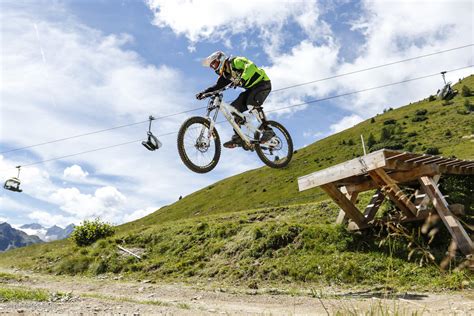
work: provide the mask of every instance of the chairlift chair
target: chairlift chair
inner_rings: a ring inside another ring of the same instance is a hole
[[[17,166],[16,168],[18,169],[18,173],[17,177],[12,177],[6,180],[4,184],[4,189],[9,190],[15,192],[22,192],[22,190],[20,187],[21,182],[19,178],[20,170],[21,166]]]
[[[151,151],[154,151],[158,149],[162,146],[162,144],[158,139],[151,131],[151,125],[153,120],[155,120],[155,118],[154,117],[150,115],[149,118],[149,129],[147,133],[147,140],[142,142],[142,145],[146,148]]]
[[[451,86],[452,82],[448,81],[447,83],[445,77],[446,71],[442,71],[441,74],[443,78],[444,84],[443,88],[439,90],[438,91],[437,95],[440,100],[449,100],[455,96],[457,92],[457,90],[453,90]]]

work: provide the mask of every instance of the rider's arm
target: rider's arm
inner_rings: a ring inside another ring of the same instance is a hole
[[[216,84],[204,90],[202,93],[206,93],[215,91],[223,88],[232,82],[230,80],[223,77],[224,76],[219,76],[218,80],[217,80]]]
[[[242,57],[236,57],[233,62],[234,68],[242,71],[241,79],[245,82],[249,80],[254,75],[257,70],[257,68],[255,64],[246,58]]]

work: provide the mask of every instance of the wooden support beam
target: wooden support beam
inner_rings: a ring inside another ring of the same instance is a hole
[[[352,202],[332,183],[328,183],[321,186],[321,187],[334,201],[346,214],[359,228],[363,228],[367,226],[365,220],[364,216],[362,214]]]
[[[469,236],[464,229],[456,217],[452,214],[446,201],[444,197],[438,188],[434,180],[430,177],[421,177],[420,182],[424,190],[428,195],[432,201],[435,208],[438,214],[449,231],[461,252],[466,255],[472,255],[474,252],[474,245]]]
[[[355,205],[357,201],[358,193],[360,192],[348,191],[346,187],[343,187],[340,189],[343,194]],[[343,209],[340,209],[340,211],[336,220],[336,224],[347,224],[348,220],[348,218],[346,215],[346,214]]]
[[[399,209],[403,212],[405,216],[410,217],[415,217],[417,212],[416,208],[406,195],[400,189],[393,179],[391,179],[383,169],[377,169],[372,171],[368,171],[370,176],[378,186],[382,189],[383,193],[391,199],[397,207]]]
[[[366,218],[367,222],[369,222],[373,220],[379,208],[383,202],[386,196],[382,193],[381,189],[378,189],[372,197],[369,203],[364,211],[364,217]]]
[[[420,213],[425,211],[426,210],[428,205],[430,202],[431,201],[429,196],[422,187],[422,191],[424,194],[423,198],[422,198],[419,200],[415,200],[415,204],[418,211],[417,212],[417,216],[421,214]],[[432,177],[433,180],[436,185],[437,185],[440,179],[440,175],[434,175],[436,176]]]

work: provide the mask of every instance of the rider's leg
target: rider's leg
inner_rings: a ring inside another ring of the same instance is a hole
[[[247,106],[246,105],[249,92],[248,90],[241,93],[240,94],[230,105],[237,109],[238,111],[243,112],[247,110]],[[234,134],[231,139],[223,144],[224,147],[229,148],[234,148],[242,145],[242,141],[240,137],[234,129]],[[240,117],[234,117],[235,123],[236,123],[240,126],[243,122],[239,122]]]
[[[276,135],[271,128],[267,126],[267,122],[262,106],[267,97],[271,91],[271,81],[263,81],[251,89],[248,99],[248,104],[254,105],[256,108],[262,121],[263,130],[260,142],[264,143],[268,141]]]

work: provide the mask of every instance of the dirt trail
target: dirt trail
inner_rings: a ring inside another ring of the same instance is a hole
[[[118,280],[52,276],[12,271],[0,270],[1,271],[26,276],[22,281],[9,281],[0,285],[12,287],[17,286],[45,289],[51,292],[71,293],[63,298],[59,297],[56,302],[18,302],[0,303],[0,314],[43,315],[57,314],[138,315],[150,314],[159,315],[213,315],[217,314],[232,315],[322,315],[333,314],[338,311],[349,313],[371,311],[377,314],[398,311],[401,315],[413,312],[436,315],[474,315],[474,291],[465,291],[452,294],[407,294],[389,299],[383,297],[376,291],[363,291],[355,293],[341,292],[328,298],[319,299],[310,295],[266,294],[262,290],[243,293],[220,290],[203,290],[179,284],[160,284],[123,282]]]

